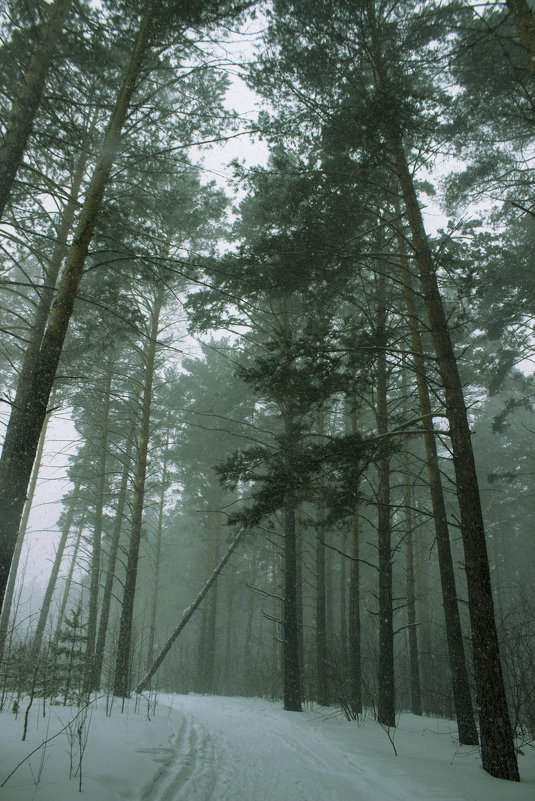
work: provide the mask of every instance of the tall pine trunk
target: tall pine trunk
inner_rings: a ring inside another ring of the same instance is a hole
[[[384,450],[377,458],[378,489],[377,493],[379,592],[379,651],[377,720],[385,726],[395,726],[394,648],[393,616],[392,561],[391,534],[390,485],[390,457]],[[387,318],[386,295],[386,283],[382,267],[377,277],[377,321],[375,335],[379,346],[376,361],[376,416],[378,435],[382,436],[388,433],[387,364],[386,357],[386,324]]]
[[[130,689],[130,662],[135,594],[137,579],[139,552],[144,502],[149,440],[152,393],[160,315],[165,295],[165,288],[162,284],[157,293],[151,312],[150,330],[145,352],[145,372],[136,471],[134,483],[134,493],[132,515],[132,525],[128,553],[118,642],[114,684],[114,694],[120,697],[127,697]]]
[[[39,299],[31,326],[28,342],[18,376],[16,391],[6,431],[5,438],[9,441],[12,436],[12,431],[20,425],[20,418],[27,404],[28,394],[32,387],[32,382],[38,362],[39,354],[46,328],[62,263],[68,252],[67,241],[72,228],[82,183],[89,156],[89,145],[96,126],[97,112],[95,111],[90,121],[81,149],[81,154],[74,169],[69,196],[62,213],[57,233],[57,237],[46,272],[43,285],[39,292]]]
[[[170,431],[170,418],[168,417],[165,451],[164,452],[160,493],[158,512],[154,566],[153,589],[151,603],[151,607],[149,633],[149,637],[147,651],[147,665],[151,664],[153,660],[159,589],[159,581],[161,557],[161,551],[163,527],[165,496],[167,485],[167,476],[168,454]]]
[[[325,538],[325,504],[323,496],[323,479],[320,475],[319,497],[316,510],[315,587],[315,635],[316,657],[316,700],[318,704],[326,706],[329,702],[328,652],[327,648],[326,579]],[[318,432],[321,441],[324,435],[324,412],[321,408],[318,413]]]
[[[120,143],[122,130],[139,75],[144,55],[147,48],[155,6],[155,0],[148,0],[141,21],[125,77],[114,108],[80,214],[63,274],[49,318],[34,372],[17,423],[5,438],[0,465],[0,601],[4,595],[31,472],[52,386],[81,280],[86,259],[98,215]]]
[[[473,649],[474,666],[479,712],[481,751],[483,766],[490,774],[500,778],[518,781],[519,775],[500,660],[483,518],[469,423],[460,375],[439,290],[433,257],[426,234],[411,173],[409,169],[401,136],[394,124],[389,125],[389,144],[404,202],[435,350],[445,395],[446,411],[449,422],[463,542]]]
[[[448,528],[446,507],[442,485],[427,377],[427,371],[423,351],[423,345],[417,313],[412,278],[405,254],[404,242],[400,236],[398,243],[402,257],[404,292],[411,338],[412,354],[421,416],[429,486],[437,547],[449,658],[452,680],[452,686],[460,743],[477,745],[479,741],[475,721],[467,671],[462,629],[457,598],[455,575]]]
[[[283,693],[284,709],[288,711],[301,711],[302,695],[302,681],[299,657],[299,643],[297,597],[297,559],[296,536],[296,510],[294,504],[288,500],[284,509],[284,600],[283,623]]]
[[[73,0],[56,0],[47,10],[48,18],[44,24],[41,39],[31,58],[29,66],[24,77],[24,82],[13,104],[7,124],[3,143],[0,149],[0,218],[2,218],[19,167],[21,163],[26,146],[41,99],[46,79],[56,46]]]
[[[199,638],[197,670],[197,688],[200,693],[215,693],[216,626],[218,607],[218,587],[216,583],[213,589],[204,602]],[[218,478],[212,470],[212,484],[210,496],[211,508],[209,512],[207,529],[208,537],[206,556],[205,581],[207,580],[215,568],[219,560],[219,556],[221,532],[221,520],[219,510],[221,503],[221,488]]]
[[[360,582],[360,525],[358,496],[359,488],[358,483],[355,489],[355,501],[351,517],[351,554],[352,558],[350,566],[348,614],[349,666],[350,694],[350,706],[353,714],[358,715],[362,713],[362,684],[361,677],[362,671],[361,648]],[[355,436],[358,431],[357,411],[353,407],[350,412],[351,432]]]
[[[409,443],[410,437],[406,436],[403,468],[404,474],[403,500],[404,508],[404,530],[406,565],[406,591],[409,657],[410,691],[410,706],[412,714],[422,715],[422,708],[419,653],[416,623],[415,578],[413,532],[414,528],[413,503],[413,490],[410,475],[411,465]],[[402,368],[403,417],[408,421],[408,399],[409,385],[406,364]]]
[[[410,231],[415,262],[418,270],[439,371],[444,391],[446,411],[448,417],[462,533],[472,636],[472,646],[479,713],[481,754],[484,769],[497,778],[519,781],[518,768],[501,666],[482,511],[470,429],[461,380],[438,284],[434,260],[425,229],[412,174],[407,161],[400,121],[397,116],[398,98],[392,87],[387,60],[383,52],[375,12],[375,0],[369,0],[368,6],[376,82],[384,107],[382,125],[393,171],[398,181]]]
[[[18,570],[28,523],[37,484],[45,443],[47,429],[51,414],[46,416],[43,426],[37,451],[27,498],[22,517],[14,553],[0,617],[0,663],[3,657],[10,615],[13,602]]]
[[[288,711],[302,711],[302,680],[299,647],[299,622],[300,616],[298,608],[299,593],[297,587],[298,578],[296,517],[297,511],[296,488],[292,482],[292,457],[295,447],[296,428],[294,402],[290,381],[288,381],[282,412],[284,437],[285,463],[288,479],[282,510],[283,525],[284,563],[283,646],[283,697],[284,709]],[[283,361],[290,370],[293,363],[291,355],[291,336],[288,311],[288,299],[286,295],[282,300],[281,309],[281,321]]]
[[[101,570],[101,550],[103,527],[103,517],[107,476],[108,435],[110,404],[114,362],[112,355],[108,353],[106,369],[103,382],[100,445],[96,461],[97,475],[95,498],[95,518],[92,541],[92,549],[90,567],[90,587],[89,606],[87,626],[86,659],[84,682],[84,692],[88,693],[94,689],[93,682],[93,675],[96,643]]]
[[[121,479],[118,495],[107,566],[106,579],[103,592],[98,632],[93,663],[93,689],[100,689],[105,648],[109,622],[114,581],[116,576],[117,560],[128,492],[132,455],[135,433],[136,411],[138,396],[136,392],[132,400],[134,407],[128,432]]]

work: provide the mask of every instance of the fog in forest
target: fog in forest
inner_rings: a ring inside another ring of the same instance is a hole
[[[118,716],[130,699],[202,693],[232,717],[228,697],[266,699],[285,712],[336,714],[351,730],[369,719],[392,739],[403,714],[448,722],[455,747],[468,747],[489,776],[518,782],[523,758],[535,745],[534,339],[535,19],[531,0],[481,3],[458,2],[174,0],[4,0],[0,12],[0,379],[1,383],[0,532],[0,723],[29,708],[86,710],[97,696]],[[173,790],[155,786],[146,798],[225,801],[221,790],[186,791],[177,778]],[[254,801],[299,801],[289,795],[256,795]],[[258,708],[249,702],[239,726]],[[216,736],[207,717],[203,737]],[[196,715],[185,699],[181,715]],[[0,782],[16,766],[4,763]]]

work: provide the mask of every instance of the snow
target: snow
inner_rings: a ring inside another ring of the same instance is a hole
[[[79,761],[78,729],[84,717],[75,707],[47,706],[43,718],[41,702],[35,701],[30,711],[27,741],[21,742],[27,700],[21,700],[18,716],[6,710],[0,714],[0,784],[18,763],[45,739],[59,733],[20,767],[0,790],[0,801],[72,801],[79,797],[91,801],[419,801],[532,801],[535,797],[535,750],[528,747],[519,758],[522,781],[519,785],[494,779],[482,770],[476,749],[457,746],[451,721],[401,714],[397,729],[391,733],[398,757],[386,732],[370,716],[359,722],[348,722],[336,710],[310,709],[301,714],[282,711],[280,704],[260,699],[160,694],[153,705],[148,697],[126,701],[123,713],[117,698],[108,716],[105,697],[94,701],[82,729],[82,794],[78,794],[78,774],[69,779],[71,756],[74,775]]]

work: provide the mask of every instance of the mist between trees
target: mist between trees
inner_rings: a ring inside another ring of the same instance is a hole
[[[8,0],[1,21],[2,148],[0,153],[2,340],[0,367],[4,402],[9,410],[0,465],[0,587],[4,602],[0,626],[2,700],[29,690],[66,703],[102,689],[124,698],[143,683],[173,631],[176,637],[150,686],[180,692],[267,695],[297,713],[306,702],[341,706],[351,720],[369,710],[383,726],[394,727],[398,709],[456,718],[460,743],[480,746],[483,767],[494,776],[518,781],[515,747],[533,742],[535,734],[532,489],[533,378],[529,368],[533,345],[533,173],[535,24],[527,0],[504,3],[276,2],[60,2],[40,4]],[[50,416],[69,413],[78,432],[50,578],[40,613],[28,623],[20,603],[24,572],[20,557]],[[217,185],[202,173],[202,145],[237,137],[269,144],[267,166],[236,160],[228,187]],[[265,105],[253,126],[225,106],[228,75],[238,70]],[[435,237],[426,233],[421,208],[428,197],[441,205],[450,222]],[[256,44],[247,63],[236,65],[220,54],[254,29]],[[194,336],[198,356],[183,355]],[[446,159],[458,170],[443,178]],[[192,622],[177,628],[186,608]]]

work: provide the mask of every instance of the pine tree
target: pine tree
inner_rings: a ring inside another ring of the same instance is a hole
[[[50,644],[49,655],[54,671],[53,677],[55,693],[63,695],[63,704],[66,705],[68,701],[78,703],[83,697],[83,679],[86,662],[87,624],[83,618],[82,602],[80,601],[65,617],[62,627],[55,640]]]

